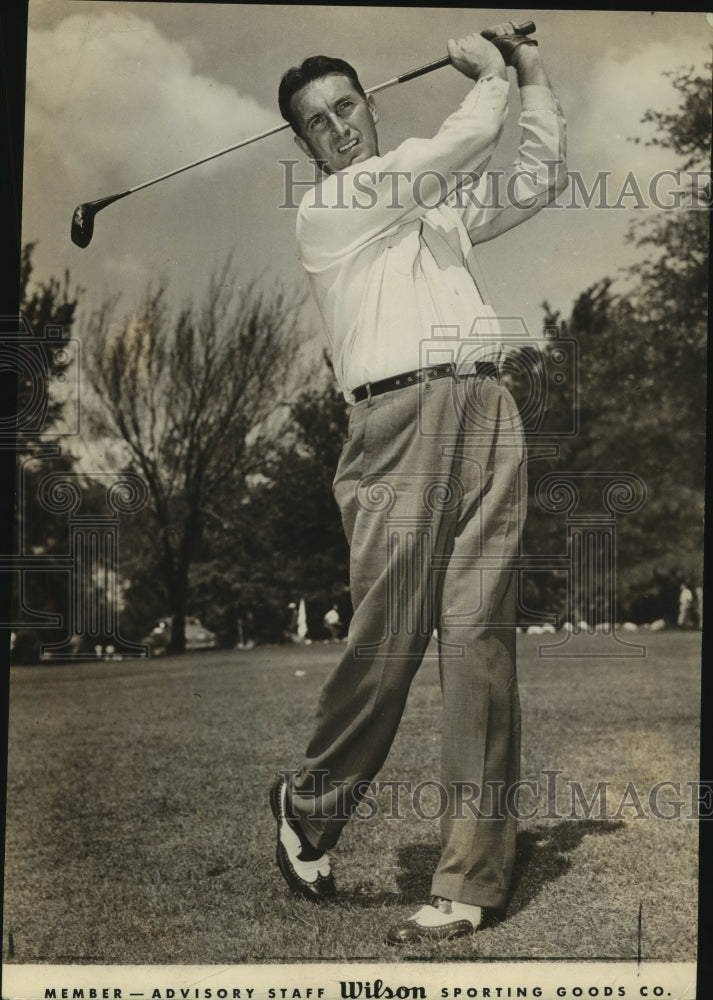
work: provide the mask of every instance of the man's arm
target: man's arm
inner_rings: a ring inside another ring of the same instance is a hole
[[[566,187],[567,177],[565,158],[566,134],[565,121],[543,64],[539,47],[521,43],[513,53],[511,65],[515,68],[522,104],[520,119],[522,134],[518,155],[512,173],[507,176],[486,173],[474,188],[460,190],[456,201],[473,244],[487,241],[522,223],[536,214]]]
[[[328,265],[337,256],[350,253],[374,239],[380,238],[411,220],[422,216],[427,208],[445,200],[461,181],[463,174],[475,171],[489,158],[499,138],[507,111],[508,85],[504,60],[494,45],[476,33],[458,41],[450,40],[448,46],[453,66],[476,83],[458,110],[447,118],[433,139],[409,139],[384,156],[371,158],[354,167],[329,176],[302,200],[298,216],[298,238],[303,258],[316,268]]]

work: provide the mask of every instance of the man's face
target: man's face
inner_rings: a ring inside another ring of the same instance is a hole
[[[371,97],[362,97],[348,77],[335,73],[316,79],[295,93],[292,99],[292,107],[299,126],[299,133],[294,140],[303,152],[318,162],[324,172],[330,174],[379,154],[376,127],[378,119],[375,103]]]

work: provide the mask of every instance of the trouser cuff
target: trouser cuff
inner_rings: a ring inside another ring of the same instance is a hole
[[[314,823],[297,807],[295,796],[289,779],[287,779],[287,800],[286,804],[288,817],[299,826],[300,832],[314,849],[324,851],[331,850],[336,844],[348,817],[340,817],[338,822],[330,821]]]
[[[297,821],[305,837],[315,849],[323,851],[331,850],[336,844],[342,831],[344,824],[340,824],[337,830],[332,829],[322,830],[315,826],[302,816],[298,815]]]
[[[491,909],[504,910],[508,899],[508,891],[504,888],[451,875],[435,875],[432,880],[431,894],[463,903]]]

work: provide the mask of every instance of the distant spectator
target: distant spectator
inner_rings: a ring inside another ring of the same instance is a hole
[[[337,604],[333,604],[332,608],[326,612],[323,620],[325,628],[329,634],[331,641],[337,641],[341,636],[341,632],[342,624]]]
[[[703,628],[703,587],[700,585],[695,588],[695,598],[697,619],[698,619],[697,623],[699,628]]]
[[[298,610],[296,602],[289,602],[287,609],[287,626],[285,630],[285,638],[291,641],[295,642],[299,641],[298,632]]]
[[[254,647],[255,643],[254,639],[250,638],[254,622],[254,616],[249,609],[244,615],[239,615],[237,619],[237,634],[238,640],[236,649],[250,649]]]
[[[694,598],[693,593],[685,581],[680,584],[678,625],[682,628],[694,627],[696,623],[695,621]]]

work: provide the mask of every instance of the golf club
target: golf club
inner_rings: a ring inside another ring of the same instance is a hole
[[[278,133],[290,127],[286,122],[276,126],[137,185],[122,192],[78,205],[74,211],[71,226],[71,238],[73,243],[81,248],[86,248],[92,240],[94,229],[94,220],[98,212],[109,205],[129,195],[221,156]],[[384,82],[365,91],[370,95],[409,81],[450,64],[450,59],[447,55]],[[514,26],[517,34],[532,34],[535,30],[535,24],[531,20]]]

